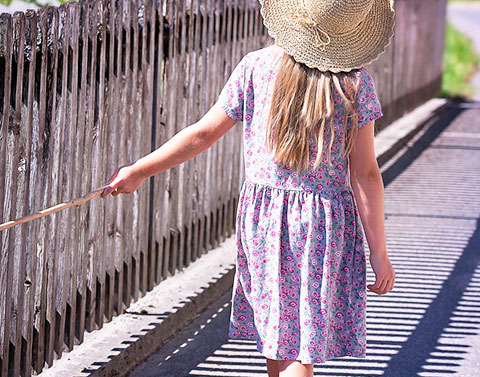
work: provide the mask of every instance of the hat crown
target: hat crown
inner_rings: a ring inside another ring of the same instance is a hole
[[[355,29],[360,23],[364,21],[373,6],[374,0],[299,0],[299,7],[304,9],[311,17],[314,22],[324,30],[329,33],[336,34],[341,34],[349,32]]]
[[[382,54],[390,43],[394,34],[395,18],[394,0],[259,0],[261,7],[260,11],[269,34],[281,48],[297,62],[302,63],[311,68],[316,68],[321,71],[340,72],[348,72],[354,69],[358,69],[377,59]]]

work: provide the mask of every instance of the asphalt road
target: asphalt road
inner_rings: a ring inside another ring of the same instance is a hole
[[[430,124],[382,168],[385,187],[385,201],[387,245],[391,259],[397,273],[396,285],[389,294],[382,296],[369,293],[367,309],[367,359],[340,358],[315,366],[315,376],[367,376],[410,377],[414,376],[437,377],[448,376],[479,377],[480,366],[480,102],[458,104]],[[254,342],[226,339],[230,309],[230,293],[228,293],[165,346],[136,368],[128,377],[151,377],[218,376],[241,377],[267,376],[264,358],[256,350]],[[368,265],[368,281],[375,279]]]
[[[447,9],[447,18],[454,26],[466,35],[473,41],[477,53],[480,57],[480,2],[456,2],[449,5]],[[480,71],[472,78],[472,84],[474,87],[474,97],[476,100],[480,100]]]

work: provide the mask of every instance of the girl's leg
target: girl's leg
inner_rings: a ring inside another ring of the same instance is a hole
[[[313,364],[303,364],[299,361],[281,360],[272,360],[267,358],[267,368],[269,377],[313,377]]]
[[[270,377],[279,377],[279,373],[278,360],[271,360],[273,359],[266,358],[266,360],[268,375]]]

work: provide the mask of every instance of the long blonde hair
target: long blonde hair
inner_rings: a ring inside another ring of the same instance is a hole
[[[268,117],[266,135],[266,145],[269,152],[273,152],[276,160],[297,170],[307,169],[310,163],[309,148],[309,137],[312,132],[315,137],[317,146],[317,154],[314,167],[318,166],[322,160],[324,140],[329,139],[327,148],[328,158],[328,164],[331,164],[331,150],[335,139],[334,128],[334,108],[333,91],[335,87],[345,104],[345,113],[343,129],[344,133],[341,148],[341,153],[349,154],[353,146],[354,135],[357,131],[358,117],[356,101],[360,80],[357,70],[347,73],[336,74],[328,72],[322,72],[297,62],[289,55],[284,52],[275,83],[270,112]],[[349,117],[352,125],[351,130],[347,133],[347,126]],[[342,89],[341,81],[345,89]]]

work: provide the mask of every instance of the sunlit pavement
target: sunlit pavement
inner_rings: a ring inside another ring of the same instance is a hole
[[[390,257],[397,273],[395,288],[385,296],[368,293],[367,324],[367,359],[340,358],[315,367],[315,376],[393,376],[397,377],[426,376],[436,377],[447,376],[480,377],[480,103],[463,103],[455,106],[433,121],[390,161],[382,167],[385,186],[385,201],[387,244]],[[222,376],[267,376],[264,358],[256,350],[254,341],[227,340],[228,321],[230,312],[230,293],[227,293],[180,334],[131,373],[129,377]],[[374,280],[373,273],[368,265],[368,283]]]

